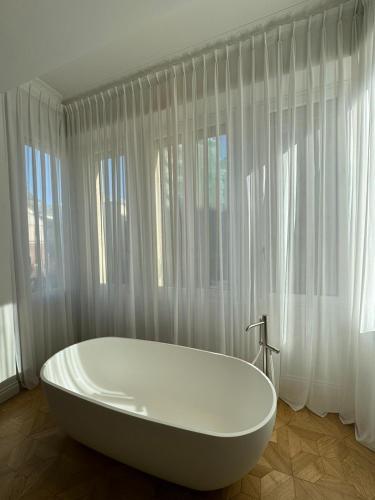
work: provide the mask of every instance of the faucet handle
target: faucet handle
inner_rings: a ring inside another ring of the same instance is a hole
[[[265,323],[264,321],[260,321],[258,322],[253,324],[249,324],[245,329],[246,333],[247,332],[252,329],[258,326],[264,325]]]
[[[266,346],[266,350],[267,349],[278,354],[280,353],[280,350],[274,347],[269,344],[266,344],[265,348]]]

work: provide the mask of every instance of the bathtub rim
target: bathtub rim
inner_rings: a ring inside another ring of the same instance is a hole
[[[268,424],[276,412],[277,402],[277,395],[274,386],[270,380],[261,370],[251,363],[240,358],[216,352],[165,342],[123,337],[109,336],[107,337],[97,337],[72,344],[58,351],[45,361],[42,366],[40,372],[41,381],[45,384],[91,403],[99,405],[107,409],[133,417],[181,430],[214,437],[223,438],[234,438],[248,435],[254,433]],[[238,362],[245,364],[259,373],[265,380],[270,387],[273,398],[271,408],[263,419],[256,425],[242,431],[232,432],[219,432],[204,430],[197,428],[169,423],[160,419],[136,413],[129,410],[122,409],[83,394],[71,390],[48,380],[44,373],[47,364],[56,356],[65,350],[77,345],[102,340],[104,339],[115,339],[131,341],[153,343],[155,342],[169,346],[190,350],[203,352],[211,355],[234,359]]]

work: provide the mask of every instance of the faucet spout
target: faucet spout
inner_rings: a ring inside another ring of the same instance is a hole
[[[264,321],[260,321],[258,322],[253,324],[249,324],[245,329],[246,332],[258,326],[264,325],[265,323]]]

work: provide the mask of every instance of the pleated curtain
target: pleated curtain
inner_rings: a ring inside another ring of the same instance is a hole
[[[8,158],[13,257],[12,262],[14,302],[17,306],[17,315],[14,327],[16,335],[16,352],[18,373],[24,386],[31,388],[38,384],[40,367],[53,353],[76,341],[72,298],[77,287],[76,273],[74,269],[74,255],[72,234],[70,192],[66,155],[63,108],[57,101],[33,84],[6,92],[5,99],[6,129]]]
[[[375,279],[372,261],[375,249],[374,98],[374,2],[354,0],[305,18],[242,37],[188,57],[118,86],[65,105],[53,130],[59,130],[65,146],[55,156],[61,158],[61,191],[56,176],[50,180],[62,202],[52,205],[55,248],[59,249],[57,286],[43,286],[38,309],[29,310],[30,300],[21,303],[21,353],[35,367],[29,355],[42,336],[46,346],[38,360],[57,347],[50,339],[58,340],[59,345],[98,336],[114,335],[176,343],[237,356],[252,362],[259,349],[257,331],[245,334],[244,327],[264,313],[268,314],[270,342],[282,351],[272,359],[274,381],[281,397],[297,410],[306,405],[316,413],[339,412],[344,422],[356,422],[357,440],[375,450]],[[27,241],[26,202],[16,207],[16,200],[30,190],[12,179],[14,219],[24,221],[22,228],[15,225],[16,262],[25,262]],[[30,336],[22,322],[23,312],[45,326]],[[20,297],[33,296],[24,263],[24,279],[18,278]],[[31,213],[40,215],[46,229],[48,216],[34,196]],[[58,308],[59,335],[49,322],[52,305]]]
[[[373,151],[373,2],[347,3],[333,9],[214,49],[66,107],[68,144],[75,171],[80,232],[81,308],[81,337],[120,335],[171,342],[222,352],[252,360],[257,353],[257,333],[244,334],[244,327],[264,313],[269,314],[271,342],[282,349],[280,359],[273,358],[279,394],[296,409],[307,405],[317,413],[340,412],[344,421],[356,421],[359,440],[375,447],[374,408],[374,343],[373,302],[368,300],[375,288],[370,261],[373,239],[373,196],[374,192]]]

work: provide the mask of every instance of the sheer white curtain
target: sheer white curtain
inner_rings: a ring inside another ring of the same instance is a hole
[[[356,422],[356,434],[359,441],[375,450],[375,268],[374,264],[375,248],[375,3],[367,0],[364,4],[364,29],[358,40],[358,55],[353,62],[353,81],[351,89],[351,102],[346,112],[347,136],[347,159],[348,181],[347,191],[349,198],[348,220],[349,260],[347,269],[349,286],[349,297],[348,304],[350,327],[344,330],[348,338],[344,359],[344,372],[347,378],[343,384],[340,410],[344,420]]]
[[[180,65],[131,84],[67,106],[68,139],[76,180],[77,206],[80,228],[81,310],[81,331],[83,336],[115,334],[173,342],[249,357],[251,341],[255,346],[255,340],[243,335],[243,327],[249,318],[249,265],[247,212],[248,208],[245,161],[241,159],[242,146],[234,144],[234,120],[238,123],[243,98],[233,85],[238,76],[222,53],[216,57],[203,57],[186,66]]]
[[[258,294],[264,298],[263,309],[268,310],[272,324],[271,332],[275,343],[279,342],[282,350],[279,369],[279,389],[281,397],[297,409],[306,405],[317,413],[339,412],[344,421],[356,422],[357,439],[375,449],[375,341],[374,302],[375,283],[371,260],[374,250],[374,195],[375,185],[374,162],[374,2],[348,3],[341,7],[292,26],[289,44],[285,46],[278,36],[274,46],[265,36],[264,67],[264,111],[257,115],[259,135],[252,142],[257,145],[258,165],[251,180],[250,208],[254,242],[263,241],[256,263],[262,265],[262,277],[266,276],[267,290]],[[260,204],[256,194],[259,190],[262,194]],[[260,207],[260,218],[255,212]]]
[[[9,92],[5,95],[6,109],[6,121],[13,248],[14,295],[17,306],[18,322],[15,326],[17,337],[17,365],[23,384],[31,389],[37,382],[41,365],[50,355],[74,341],[72,293],[73,289],[72,280],[74,264],[71,232],[69,184],[67,165],[65,161],[64,121],[62,106],[47,93],[42,91],[33,84]]]
[[[81,336],[121,335],[175,342],[222,352],[250,359],[256,354],[256,338],[243,333],[244,326],[264,312],[269,313],[271,341],[282,349],[280,360],[275,364],[280,395],[296,409],[306,405],[320,414],[330,411],[339,412],[346,421],[356,421],[359,441],[375,448],[375,394],[374,271],[370,261],[374,251],[374,21],[374,2],[348,2],[339,7],[208,52],[97,95],[69,104],[66,108],[68,142],[74,180],[79,235]]]

